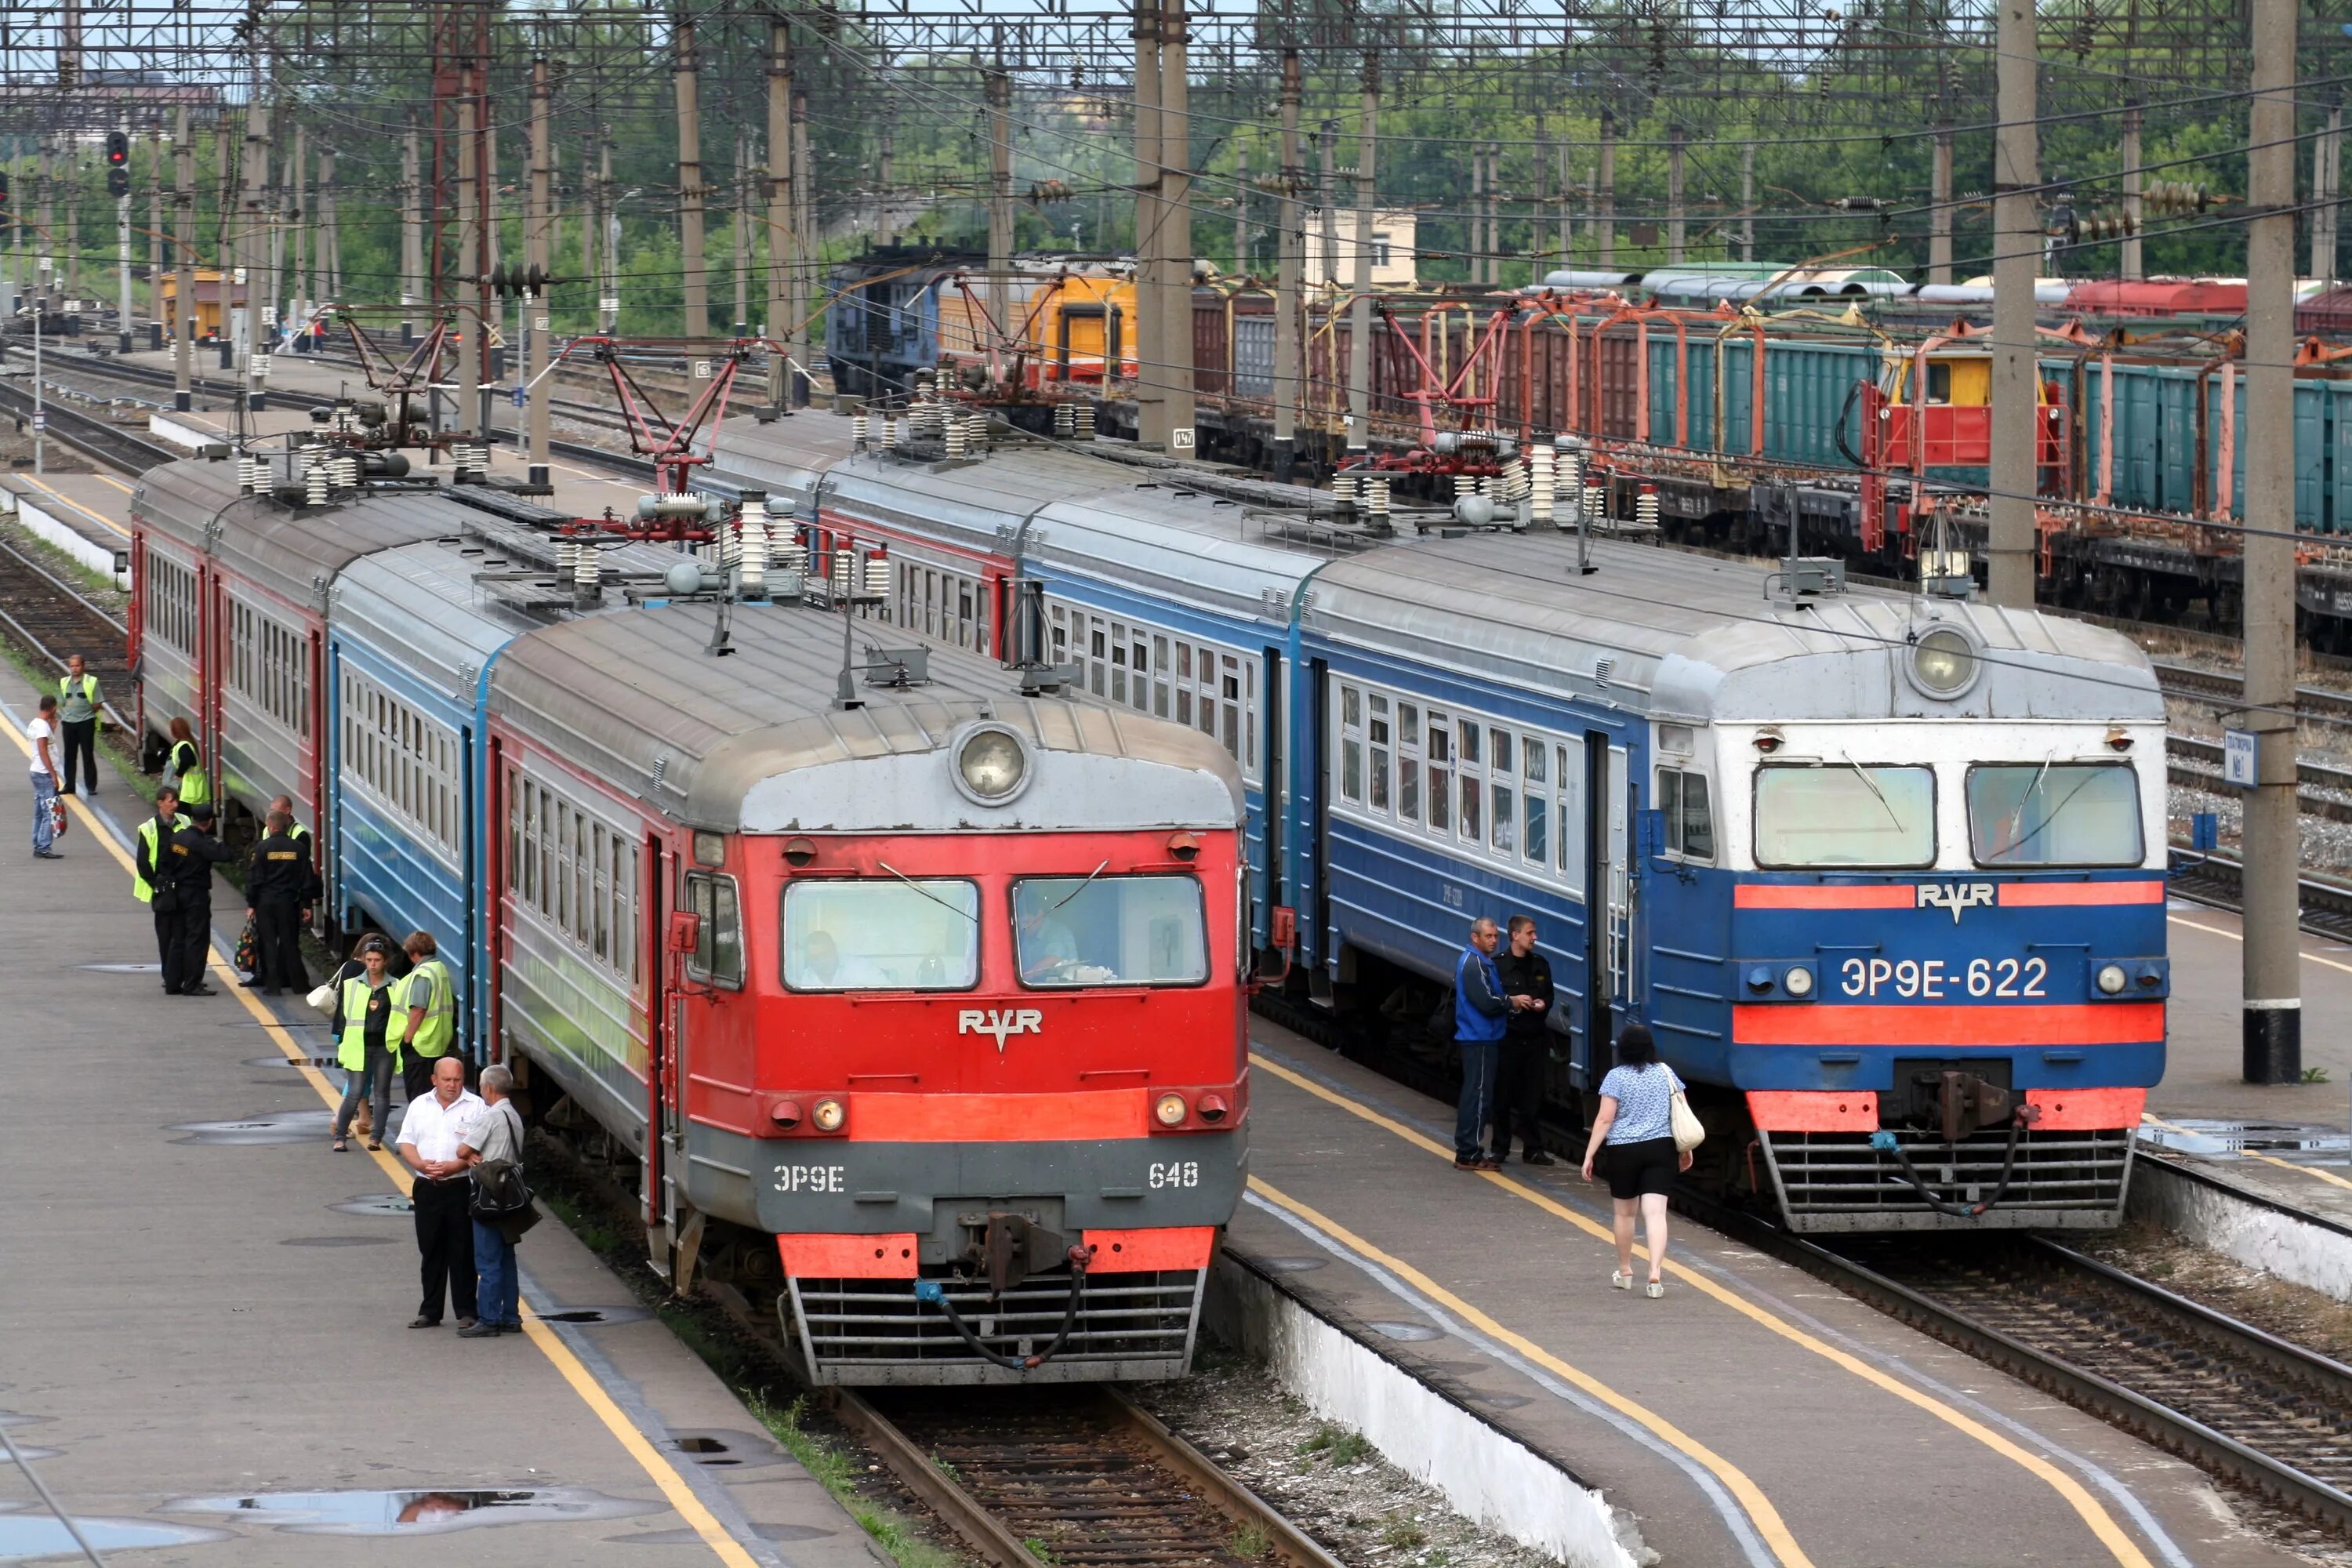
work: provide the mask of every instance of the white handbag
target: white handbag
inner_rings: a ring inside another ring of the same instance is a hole
[[[1696,1150],[1705,1142],[1706,1134],[1703,1124],[1690,1107],[1684,1090],[1678,1087],[1670,1097],[1672,1136],[1678,1152],[1686,1153]]]
[[[331,1016],[336,1007],[339,988],[331,981],[320,984],[307,994],[306,999],[310,1005],[325,1016]]]

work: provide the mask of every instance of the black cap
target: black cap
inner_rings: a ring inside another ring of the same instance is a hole
[[[215,808],[208,803],[192,805],[188,809],[188,813],[193,822],[199,825],[210,824],[215,818]]]

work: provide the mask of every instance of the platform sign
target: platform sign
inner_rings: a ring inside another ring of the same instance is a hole
[[[1173,427],[1171,433],[1171,451],[1175,452],[1190,452],[1195,450],[1195,429],[1192,427]]]
[[[2225,784],[2235,787],[2252,788],[2257,784],[2257,737],[2254,733],[2235,730],[2224,730],[2224,745],[2223,772]]]
[[[527,388],[519,384],[510,389],[511,405],[518,409],[521,409],[527,407]]]
[[[36,411],[31,416],[31,429],[36,432],[44,432],[47,425],[47,416],[45,411]]]

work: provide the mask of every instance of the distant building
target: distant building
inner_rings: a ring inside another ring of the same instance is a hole
[[[1381,289],[1410,289],[1415,286],[1416,215],[1410,211],[1375,212],[1370,238],[1371,283]],[[1325,264],[1323,216],[1318,209],[1305,209],[1304,278],[1312,286],[1331,276],[1344,287],[1353,282],[1357,256],[1355,216],[1353,209],[1339,209],[1334,212],[1332,229],[1337,267],[1328,270]]]

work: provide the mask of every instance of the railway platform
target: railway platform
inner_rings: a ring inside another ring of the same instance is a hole
[[[46,542],[66,552],[87,567],[112,577],[116,552],[129,550],[131,541],[129,511],[132,485],[123,477],[104,471],[32,473],[24,469],[0,473],[0,509]]]
[[[1474,1418],[1539,1455],[1632,1516],[1643,1544],[1672,1563],[2257,1564],[2294,1561],[2238,1523],[2237,1504],[2190,1467],[1902,1325],[1807,1274],[1677,1218],[1664,1299],[1610,1289],[1609,1198],[1568,1163],[1470,1175],[1452,1168],[1452,1109],[1260,1019],[1254,1024],[1252,1188],[1229,1236],[1234,1259],[1327,1321],[1339,1323]]]
[[[717,1561],[732,1568],[869,1568],[884,1561],[854,1520],[768,1436],[754,1415],[561,1224],[540,1225],[521,1246],[527,1335],[475,1342],[404,1327],[415,1310],[415,1251],[394,1156],[327,1151],[329,1081],[306,1063],[324,1044],[299,997],[271,1001],[240,989],[221,957],[235,890],[221,889],[211,1000],[168,998],[156,987],[152,931],[130,892],[119,797],[76,803],[61,863],[32,862],[19,840],[6,883],[0,980],[15,1000],[0,1102],[0,1208],[9,1215],[0,1291],[0,1423],[110,1563],[624,1564]],[[0,1561],[75,1557],[76,1545],[19,1480],[0,1500]],[[7,757],[17,758],[31,690],[10,671],[0,676]]]

